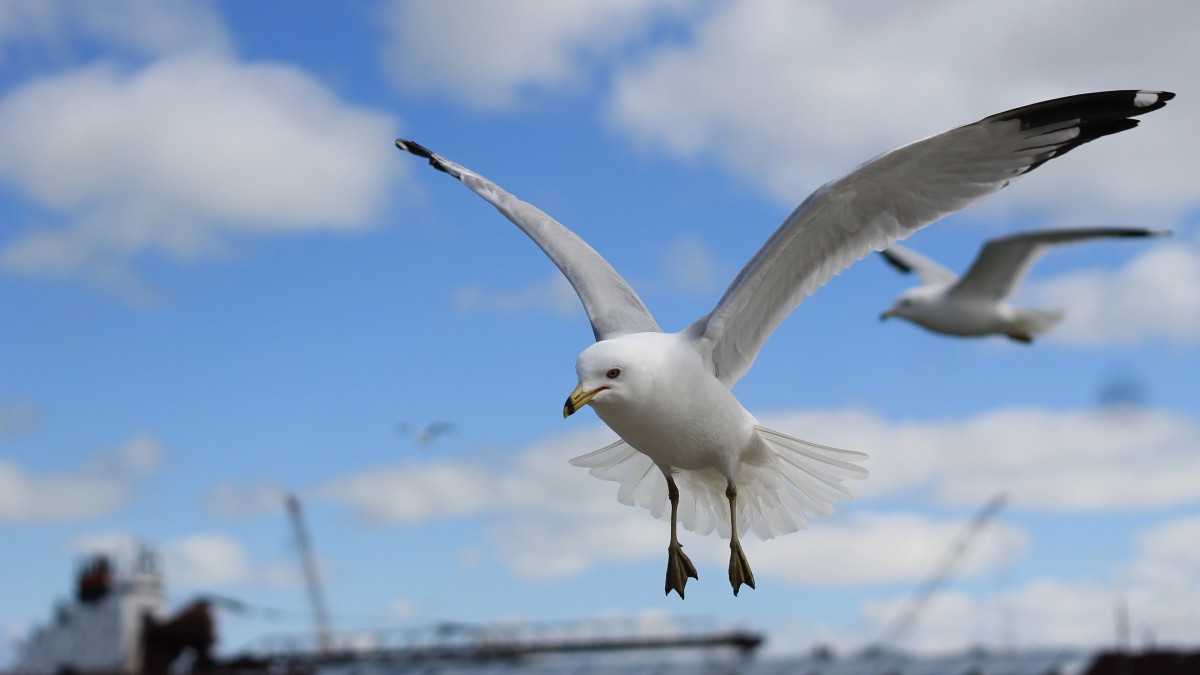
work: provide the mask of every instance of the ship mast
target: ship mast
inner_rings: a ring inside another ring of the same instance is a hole
[[[321,588],[314,555],[298,498],[289,492],[286,496],[286,504],[294,529],[306,579],[307,586],[313,608],[317,643],[320,653],[331,652],[332,643],[329,616]]]

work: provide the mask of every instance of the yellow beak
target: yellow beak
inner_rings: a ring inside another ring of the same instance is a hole
[[[588,403],[598,393],[608,387],[601,387],[591,391],[585,391],[581,382],[567,398],[563,410],[563,417],[565,418],[571,415]]]

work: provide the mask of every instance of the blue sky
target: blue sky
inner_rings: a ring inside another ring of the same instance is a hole
[[[0,592],[0,658],[66,594],[76,556],[144,541],[161,551],[172,605],[208,591],[285,613],[220,614],[223,648],[233,651],[265,634],[307,630],[307,604],[281,494],[293,490],[304,500],[335,627],[628,616],[659,623],[695,616],[766,631],[776,652],[803,651],[822,641],[850,650],[874,640],[979,506],[1003,490],[1010,504],[973,543],[958,575],[935,596],[903,644],[916,649],[1109,643],[1117,601],[1129,604],[1135,639],[1194,645],[1200,612],[1200,196],[1195,183],[1198,72],[1191,34],[1200,14],[1192,2],[912,3],[655,0],[616,2],[105,2],[11,0],[0,5],[0,551],[0,577],[19,580]],[[1025,305],[1067,307],[1067,320],[1038,344],[944,338],[878,315],[911,282],[874,257],[858,263],[803,303],[772,337],[735,393],[766,424],[812,441],[870,453],[870,475],[835,513],[786,538],[745,542],[760,588],[733,598],[724,579],[726,544],[685,532],[682,540],[701,572],[684,602],[661,595],[666,524],[616,502],[616,489],[566,462],[613,439],[590,411],[562,421],[561,402],[575,385],[574,358],[592,340],[585,316],[552,265],[512,225],[460,185],[392,147],[397,136],[415,139],[538,205],[589,241],[634,285],[665,329],[678,329],[709,309],[743,263],[810,190],[889,148],[1020,105],[1088,90],[1167,88],[1179,97],[1135,130],[1089,144],[907,240],[910,247],[962,270],[986,238],[1033,227],[1124,224],[1173,229],[1165,240],[1101,242],[1053,250],[1036,266],[1020,296]],[[397,428],[450,420],[455,430],[424,446]]]

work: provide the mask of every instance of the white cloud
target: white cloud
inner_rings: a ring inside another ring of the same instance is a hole
[[[477,285],[466,285],[459,289],[456,296],[456,304],[459,309],[465,311],[475,311],[484,308],[505,312],[546,311],[561,316],[572,316],[582,311],[582,306],[573,288],[563,275],[556,270],[544,282],[516,290],[490,290]]]
[[[763,416],[764,424],[818,442],[868,452],[871,477],[853,487],[862,500],[919,490],[941,504],[966,506],[978,503],[980,496],[1007,492],[1018,507],[1067,511],[1124,508],[1149,508],[1200,502],[1200,423],[1165,412],[1139,410],[1116,416],[1106,409],[1057,412],[1016,408],[991,411],[962,421],[890,423],[868,412],[833,411]]]
[[[504,561],[523,579],[542,580],[573,576],[593,567],[616,561],[632,561],[659,558],[665,548],[667,531],[663,524],[642,512],[618,505],[614,496],[611,503],[615,505],[612,515],[596,517],[565,517],[552,515],[528,514],[523,517],[506,519],[489,529],[489,536]],[[693,547],[689,541],[688,552],[694,555]]]
[[[1036,306],[1066,308],[1067,316],[1047,339],[1072,344],[1102,345],[1113,344],[1132,344],[1149,339],[1161,339],[1176,343],[1195,343],[1200,337],[1200,247],[1184,244],[1165,244],[1143,253],[1118,270],[1086,270],[1030,284],[1026,294]]]
[[[1093,583],[1068,583],[1050,579],[1039,579],[1013,590],[989,596],[974,596],[961,591],[942,591],[931,596],[909,630],[899,641],[901,647],[928,652],[959,650],[965,644],[1003,644],[1005,639],[1011,639],[1021,648],[1056,646],[1093,647],[1111,640],[1116,596],[1111,588]],[[868,601],[862,605],[863,617],[879,631],[895,619],[907,600],[907,595],[881,600]]]
[[[131,439],[110,453],[94,455],[75,471],[38,475],[29,473],[16,463],[0,460],[0,522],[21,523],[69,522],[96,519],[109,514],[127,502],[139,485],[156,471],[164,461],[165,454],[160,443],[151,437],[143,435]]]
[[[399,89],[419,93],[434,93],[455,98],[479,107],[500,108],[512,106],[531,92],[558,87],[579,87],[597,63],[614,55],[648,34],[656,19],[683,14],[698,3],[692,0],[585,0],[568,3],[543,0],[516,0],[499,4],[485,0],[463,0],[452,4],[394,0],[387,8],[383,19],[392,36],[381,57],[384,68]]]
[[[205,509],[212,514],[224,517],[247,517],[281,512],[285,507],[286,490],[276,482],[271,480],[261,480],[251,485],[244,487],[225,481],[214,486],[206,496],[204,501]]]
[[[701,239],[695,236],[684,236],[671,243],[666,250],[666,270],[673,284],[682,290],[694,292],[710,291],[716,288],[721,281],[717,275],[716,264],[711,252]]]
[[[1191,645],[1200,626],[1200,575],[1200,519],[1193,516],[1156,525],[1140,535],[1138,555],[1111,579],[1080,581],[1037,578],[1011,589],[998,586],[993,594],[975,595],[954,589],[934,594],[900,644],[923,651],[959,650],[963,644],[986,644],[1024,648],[1039,646],[1072,646],[1084,648],[1110,643],[1114,636],[1115,615],[1119,604],[1126,606],[1135,644],[1152,635],[1159,645]],[[897,616],[908,596],[865,601],[860,608],[866,622],[873,627],[867,634],[877,634]],[[862,635],[838,635],[838,641],[847,644],[862,643]]]
[[[659,49],[648,58],[625,67],[616,77],[608,113],[616,126],[637,141],[684,157],[713,156],[791,206],[818,186],[885,150],[1007,109],[1053,97],[1093,90],[1138,87],[1186,90],[1198,81],[1187,50],[1186,27],[1200,19],[1200,6],[1175,0],[1136,6],[1075,0],[1053,5],[1023,0],[998,5],[938,2],[890,6],[867,2],[757,0],[722,4],[694,27],[694,39]],[[1027,177],[988,207],[1014,211],[1031,205],[1056,214],[1121,222],[1129,217],[1167,223],[1195,202],[1190,168],[1196,149],[1192,137],[1179,135],[1198,104],[1184,101],[1174,109],[1147,117],[1142,128],[1116,139],[1104,139]],[[1137,35],[1155,35],[1153,40],[1133,39]]]
[[[160,550],[164,575],[173,587],[202,587],[243,583],[251,580],[252,576],[250,560],[243,546],[233,538],[220,534],[197,534],[165,543]]]
[[[23,43],[36,45],[51,53],[69,50],[66,43],[71,37],[85,37],[102,42],[111,47],[130,51],[138,55],[155,55],[200,49],[225,50],[230,47],[231,39],[222,21],[213,11],[210,3],[185,0],[109,0],[99,3],[88,0],[5,0],[0,6],[0,45]]]
[[[1200,517],[1193,516],[1164,523],[1143,532],[1139,537],[1140,559],[1129,569],[1129,576],[1135,583],[1152,584],[1176,587],[1196,587],[1200,581]]]
[[[244,65],[221,56],[207,54],[165,58],[137,71],[125,72],[112,65],[97,65],[34,81],[0,99],[0,176],[65,221],[59,225],[39,227],[8,241],[0,253],[0,264],[9,271],[32,274],[81,275],[104,285],[130,284],[126,262],[147,251],[187,260],[221,250],[231,236],[365,228],[384,201],[397,175],[389,143],[396,121],[389,116],[345,105],[330,91],[297,68],[263,63]]]
[[[498,509],[520,510],[553,508],[569,515],[591,516],[610,514],[624,508],[583,488],[594,487],[595,479],[567,463],[568,458],[610,443],[613,435],[606,429],[594,427],[545,439],[524,450],[516,460],[513,469],[507,473],[470,462],[416,462],[365,471],[329,481],[311,490],[316,497],[343,503],[355,509],[359,515],[370,521],[408,523],[448,517],[458,517],[490,513]]]
[[[372,521],[409,523],[438,518],[454,517],[478,514],[500,502],[498,481],[482,468],[464,463],[438,462],[373,470],[334,480],[318,488],[315,493],[318,497],[346,503],[356,509],[359,514]]]
[[[798,585],[823,586],[901,582],[927,578],[943,560],[943,556],[965,531],[962,518],[936,519],[905,513],[867,513],[828,519],[812,525],[807,532],[766,542],[747,542],[747,554],[753,557],[755,574],[768,574]],[[1029,547],[1028,537],[1022,529],[1002,520],[991,523],[973,539],[968,553],[956,563],[957,576],[970,576],[1006,567],[1025,554]]]

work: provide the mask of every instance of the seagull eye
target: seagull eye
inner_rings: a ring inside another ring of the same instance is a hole
[[[612,368],[606,372],[606,377],[610,379],[614,379],[618,377],[621,373],[620,368]]]

